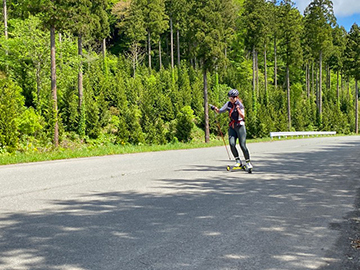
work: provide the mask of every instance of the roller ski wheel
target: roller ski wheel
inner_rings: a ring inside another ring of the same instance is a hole
[[[226,167],[227,171],[232,171],[245,170],[244,167],[245,166],[231,166],[229,165]]]
[[[235,171],[242,170],[248,172],[248,173],[252,173],[253,169],[254,168],[247,168],[247,166],[246,165],[238,166],[231,166],[229,165],[226,167],[227,171]]]

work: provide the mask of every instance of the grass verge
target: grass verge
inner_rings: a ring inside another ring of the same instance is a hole
[[[85,146],[77,148],[59,148],[51,151],[41,152],[36,151],[28,152],[20,152],[0,154],[0,165],[35,162],[65,159],[109,155],[148,152],[173,150],[188,149],[223,146],[223,141],[218,138],[216,139],[212,139],[208,144],[201,141],[195,141],[188,143],[177,143],[162,145],[127,145],[123,146],[110,144],[106,145],[97,145]],[[247,143],[262,142],[296,139],[303,139],[303,137],[289,137],[280,139],[276,138],[272,139],[268,138],[255,139],[247,140]],[[227,144],[228,144],[227,139],[225,139]]]

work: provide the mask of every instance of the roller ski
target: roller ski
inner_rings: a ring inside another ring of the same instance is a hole
[[[253,167],[250,161],[249,161],[245,164],[244,165],[239,161],[241,160],[236,160],[236,164],[233,166],[228,165],[227,167],[227,171],[234,171],[241,170],[245,171],[249,173],[252,173]]]

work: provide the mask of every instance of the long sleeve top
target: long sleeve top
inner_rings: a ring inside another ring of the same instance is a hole
[[[245,118],[245,108],[241,101],[240,100],[236,100],[235,103],[233,103],[229,101],[224,104],[219,110],[218,112],[221,113],[223,113],[227,111],[229,112],[230,122],[231,120],[230,124],[238,124],[243,125],[245,124],[244,120],[245,122],[244,116]]]

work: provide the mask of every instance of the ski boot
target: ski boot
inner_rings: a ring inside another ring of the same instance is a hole
[[[253,166],[250,161],[251,160],[247,160],[245,165],[242,166],[243,170],[247,171],[248,173],[252,173],[253,167]]]

